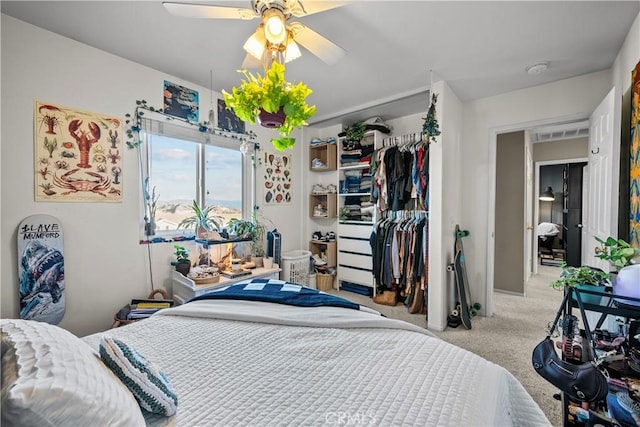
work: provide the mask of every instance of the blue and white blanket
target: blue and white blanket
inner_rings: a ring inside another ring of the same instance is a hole
[[[280,280],[272,279],[249,279],[244,281],[227,286],[220,287],[200,296],[192,298],[189,302],[202,300],[219,299],[246,300],[267,302],[290,305],[305,307],[312,307],[329,306],[346,308],[360,310],[360,305],[343,298],[297,284]]]

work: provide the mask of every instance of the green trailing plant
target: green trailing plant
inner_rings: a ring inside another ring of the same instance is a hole
[[[219,230],[222,225],[222,218],[213,216],[210,216],[214,207],[212,206],[202,207],[194,200],[192,205],[193,215],[183,219],[179,224],[177,228],[192,229],[196,229],[196,234],[199,228],[203,229],[207,231]]]
[[[569,266],[564,262],[561,266],[563,270],[560,278],[550,283],[551,288],[561,289],[567,286],[588,285],[598,286],[607,284],[609,281],[611,276],[610,274],[594,268],[586,266],[575,267]]]
[[[252,124],[256,124],[256,119],[261,110],[271,113],[276,113],[282,108],[287,117],[278,129],[280,138],[271,139],[271,142],[276,149],[283,151],[295,145],[295,139],[289,136],[295,128],[307,125],[306,121],[315,114],[316,106],[307,104],[306,99],[313,91],[300,81],[296,84],[287,82],[285,78],[285,66],[275,61],[265,71],[264,75],[250,73],[246,70],[239,70],[245,77],[239,87],[233,87],[230,93],[222,90],[223,97],[227,108],[232,110],[242,120]]]
[[[189,254],[187,250],[183,246],[177,245],[173,245],[174,251],[174,256],[175,258],[171,265],[182,264],[190,264],[191,262],[189,258]]]
[[[622,239],[616,239],[610,236],[605,241],[595,236],[595,238],[601,245],[601,247],[596,249],[596,257],[609,262],[618,272],[623,268],[629,265],[633,264],[633,259],[640,256],[640,249],[631,247],[631,245]]]

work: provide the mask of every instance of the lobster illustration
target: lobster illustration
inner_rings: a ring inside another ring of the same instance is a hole
[[[118,136],[118,132],[116,131],[109,130],[109,141],[111,144],[111,148],[115,149],[117,148]]]
[[[99,126],[94,122],[89,122],[88,124],[89,132],[79,129],[83,122],[77,119],[71,121],[68,128],[71,136],[75,139],[80,152],[80,162],[76,165],[81,168],[89,168],[93,167],[89,163],[89,153],[91,146],[99,140],[101,133]]]
[[[56,133],[54,129],[55,127],[59,127],[60,121],[55,115],[56,111],[62,113],[61,109],[55,106],[51,105],[41,105],[38,109],[38,113],[42,115],[41,122],[41,126],[43,124],[47,126],[47,134],[55,135]],[[45,111],[43,114],[43,109]]]
[[[111,170],[114,178],[113,181],[114,184],[119,184],[119,178],[122,172],[122,169],[119,167],[117,166],[113,166]]]
[[[109,152],[107,157],[109,158],[112,164],[116,164],[118,159],[120,159],[119,150],[116,150],[114,154],[110,148],[109,151]]]

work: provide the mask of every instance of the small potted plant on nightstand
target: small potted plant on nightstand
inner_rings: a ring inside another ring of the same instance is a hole
[[[176,270],[185,276],[188,274],[191,268],[191,262],[189,258],[189,254],[187,250],[182,246],[178,245],[174,245],[174,252],[175,260],[171,262],[175,267]]]

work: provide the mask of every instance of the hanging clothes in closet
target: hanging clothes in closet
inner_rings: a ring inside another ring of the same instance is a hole
[[[370,165],[372,196],[372,202],[376,204],[380,213],[389,210],[395,211],[409,209],[428,210],[428,194],[429,144],[421,140],[414,143],[408,143],[398,146],[392,145],[378,149],[372,154]]]
[[[378,221],[375,226],[370,238],[373,261],[373,272],[377,292],[391,291],[396,293],[397,301],[403,301],[408,308],[410,313],[426,313],[426,307],[425,303],[428,281],[428,221],[426,211],[401,211],[399,212],[388,212],[385,217]]]

